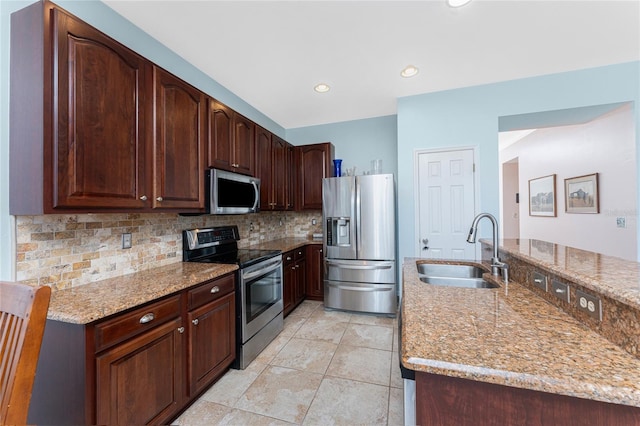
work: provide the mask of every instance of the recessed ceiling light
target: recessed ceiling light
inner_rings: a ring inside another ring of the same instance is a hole
[[[456,8],[461,7],[465,5],[471,1],[472,0],[447,0],[448,6]]]
[[[321,84],[317,84],[314,88],[315,91],[319,93],[325,93],[329,91],[330,90],[330,86],[324,83],[319,83]]]
[[[407,78],[412,77],[418,74],[419,70],[418,68],[412,65],[408,65],[400,72],[401,76]]]

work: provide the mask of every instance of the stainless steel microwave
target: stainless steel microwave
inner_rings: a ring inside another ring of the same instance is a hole
[[[260,199],[260,180],[253,177],[217,169],[208,169],[206,178],[207,182],[207,201],[208,213],[213,214],[241,214],[254,213],[259,211]]]

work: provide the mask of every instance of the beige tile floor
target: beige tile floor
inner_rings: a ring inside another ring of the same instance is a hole
[[[403,399],[402,381],[398,365],[397,323],[395,319],[369,315],[324,310],[321,302],[305,301],[286,318],[283,332],[244,370],[230,370],[173,423],[180,426],[206,425],[403,425]]]

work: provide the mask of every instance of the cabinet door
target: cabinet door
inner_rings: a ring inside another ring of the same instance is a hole
[[[234,127],[233,162],[232,166],[235,172],[249,175],[253,175],[254,171],[254,157],[255,147],[254,142],[255,124],[250,120],[234,112]]]
[[[148,332],[115,347],[96,357],[96,374],[97,424],[129,425],[154,423],[159,424],[168,422],[181,406],[186,394],[183,382],[184,369],[182,320],[178,318],[155,328]]]
[[[273,206],[274,210],[287,210],[287,199],[289,183],[287,179],[288,175],[287,164],[287,143],[282,139],[274,135],[272,137],[272,166],[273,188]]]
[[[298,159],[298,167],[300,175],[298,192],[300,205],[299,209],[307,209],[322,210],[322,179],[331,176],[331,165],[333,158],[333,145],[329,143],[322,143],[320,144],[306,145],[297,147],[299,152]]]
[[[272,154],[272,134],[260,126],[256,126],[255,146],[256,158],[256,165],[255,174],[260,180],[260,210],[272,210],[274,206],[273,196],[274,184],[272,180],[273,169]]]
[[[150,92],[151,64],[123,46],[86,24],[54,8],[53,13],[53,45],[56,56],[53,60],[53,75],[57,77],[52,88],[54,101],[52,119],[56,129],[47,138],[52,141],[51,147],[45,142],[45,180],[52,178],[50,186],[45,183],[45,200],[51,199],[52,203],[45,201],[45,211],[50,203],[54,209],[75,208],[87,208],[135,209],[145,207],[146,181],[144,166],[147,131],[151,122]],[[30,117],[40,121],[43,117]]]
[[[154,156],[155,160],[153,178],[155,188],[152,202],[154,208],[165,208],[195,211],[204,209],[204,165],[205,133],[204,129],[206,102],[204,94],[176,77],[159,68],[154,67],[156,133],[154,144]]]
[[[197,394],[225,371],[235,358],[235,294],[231,293],[188,313],[189,324],[189,360],[190,396]]]
[[[293,251],[283,253],[283,305],[284,303],[283,312],[284,316],[288,315],[293,309],[295,305],[295,289],[297,278],[296,269],[294,259]]]
[[[208,162],[207,166],[210,168],[218,168],[226,170],[232,170],[233,140],[233,111],[223,104],[213,99],[209,100],[208,123]]]
[[[294,146],[288,143],[287,144],[287,163],[286,167],[287,171],[286,178],[287,183],[286,204],[286,210],[293,210],[297,203],[296,199],[298,174],[297,173],[297,163],[296,159]]]
[[[306,271],[306,260],[301,260],[296,263],[296,281],[294,291],[294,302],[296,306],[305,299],[305,288],[307,276]]]
[[[311,244],[306,247],[307,253],[307,277],[305,293],[307,298],[313,300],[318,300],[322,301],[324,299],[323,276],[323,250],[322,245],[317,245]]]

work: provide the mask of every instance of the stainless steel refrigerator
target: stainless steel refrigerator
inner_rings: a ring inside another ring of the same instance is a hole
[[[380,174],[323,179],[324,283],[324,303],[326,308],[394,315],[397,309],[396,280],[395,191],[393,174]]]

